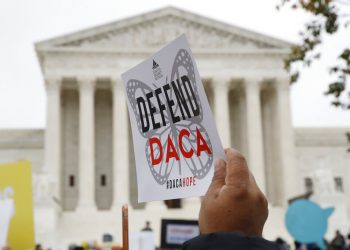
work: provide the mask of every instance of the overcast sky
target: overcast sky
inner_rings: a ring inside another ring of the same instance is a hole
[[[277,11],[275,7],[279,0],[206,0],[129,0],[125,1],[115,0],[12,0],[0,2],[0,128],[45,128],[45,91],[42,77],[33,45],[35,42],[98,25],[114,21],[170,5],[181,8],[224,22],[293,42],[299,42],[298,32],[309,17],[304,14],[289,10]],[[335,37],[328,39],[327,46],[323,47],[324,56],[320,63],[315,64],[313,68],[305,73],[298,83],[293,86],[291,94],[293,125],[299,127],[309,126],[318,127],[350,126],[350,111],[345,111],[334,109],[329,105],[329,101],[323,94],[326,88],[329,77],[326,70],[332,59],[349,40],[350,34],[345,31]]]

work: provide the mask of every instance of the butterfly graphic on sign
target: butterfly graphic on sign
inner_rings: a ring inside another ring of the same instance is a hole
[[[126,93],[137,122],[138,131],[143,138],[150,139],[145,142],[145,151],[150,172],[158,184],[162,185],[166,182],[173,171],[177,171],[181,175],[183,168],[188,168],[193,175],[199,179],[203,179],[209,172],[213,162],[212,145],[208,133],[202,124],[203,118],[203,111],[198,91],[196,80],[194,65],[189,52],[185,49],[179,49],[174,60],[170,76],[165,76],[165,84],[161,86],[154,84],[151,86],[137,79],[129,79],[126,84]],[[200,152],[199,147],[203,147],[203,141],[208,149]],[[175,155],[175,157],[163,156],[167,154]],[[177,154],[183,156],[181,158]]]

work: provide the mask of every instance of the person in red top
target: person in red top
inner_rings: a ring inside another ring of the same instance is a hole
[[[263,228],[268,216],[268,203],[266,198],[257,185],[253,176],[249,169],[244,156],[234,149],[226,149],[225,151],[227,162],[221,159],[217,159],[215,163],[215,172],[210,186],[206,194],[202,200],[199,218],[200,235],[184,243],[182,249],[187,250],[271,250],[279,250],[279,247],[274,243],[266,240],[262,238]]]

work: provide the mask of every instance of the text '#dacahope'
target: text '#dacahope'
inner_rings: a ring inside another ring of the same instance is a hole
[[[196,186],[196,177],[194,176],[188,176],[190,177],[186,177],[180,178],[167,180],[166,184],[166,188],[169,189],[180,188],[184,188],[194,186]]]

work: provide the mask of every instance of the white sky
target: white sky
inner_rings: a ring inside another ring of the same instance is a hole
[[[299,41],[298,32],[308,17],[302,13],[288,10],[277,11],[275,7],[279,0],[217,0],[213,1],[197,0],[129,0],[125,1],[117,0],[12,0],[0,2],[0,128],[45,128],[45,93],[43,81],[33,45],[35,42],[109,22],[135,15],[170,5],[188,10],[211,18],[293,42]],[[331,107],[328,100],[323,94],[326,88],[329,77],[326,70],[327,64],[333,56],[338,54],[341,48],[345,46],[349,39],[350,35],[348,30],[329,40],[327,47],[323,48],[325,55],[323,60],[305,74],[296,85],[292,86],[292,112],[293,124],[298,127],[309,126],[319,127],[330,126],[350,126],[350,111],[342,111]]]

